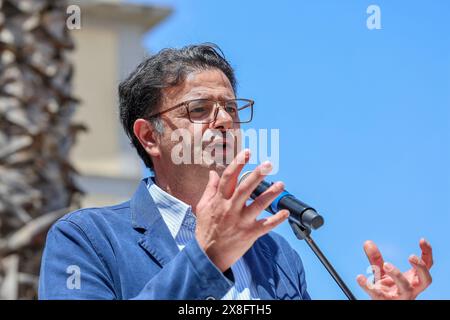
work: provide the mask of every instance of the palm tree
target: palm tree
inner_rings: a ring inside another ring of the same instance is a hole
[[[51,224],[62,215],[80,205],[81,192],[74,180],[76,172],[68,159],[69,152],[75,141],[76,134],[85,127],[70,121],[77,105],[77,101],[71,94],[72,66],[66,55],[74,48],[66,22],[67,2],[60,0],[0,0],[0,299],[29,299],[36,298],[36,293],[40,261],[46,232]]]

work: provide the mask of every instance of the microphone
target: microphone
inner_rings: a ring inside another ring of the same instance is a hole
[[[290,213],[289,220],[298,224],[307,229],[319,229],[324,223],[324,218],[318,214],[316,210],[310,206],[296,198],[291,194],[285,190],[265,209],[265,210],[272,214],[274,214],[280,210],[285,209],[289,210]],[[268,182],[263,180],[251,194],[251,198],[254,199],[267,190],[274,182]],[[239,185],[252,171],[248,171],[242,174],[238,182]]]

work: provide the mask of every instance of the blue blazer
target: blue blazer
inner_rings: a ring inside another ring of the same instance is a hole
[[[131,200],[115,206],[83,209],[68,214],[56,222],[49,231],[42,259],[39,286],[39,299],[198,299],[221,299],[233,285],[232,281],[215,266],[201,248],[195,238],[189,242],[183,250],[179,250],[146,187],[143,180]],[[273,232],[258,239],[243,257],[251,270],[253,282],[261,299],[310,299],[307,292],[303,265],[299,256],[282,237]]]

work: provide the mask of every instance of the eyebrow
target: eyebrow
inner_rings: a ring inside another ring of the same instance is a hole
[[[236,98],[234,95],[230,97],[231,96],[226,96],[220,95],[222,96],[211,95],[207,95],[205,96],[201,96],[189,98],[186,99],[186,101],[189,100],[206,99],[211,100],[216,100],[220,101],[225,100],[231,100]]]

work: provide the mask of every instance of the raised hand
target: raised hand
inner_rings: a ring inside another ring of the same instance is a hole
[[[419,244],[422,252],[421,258],[414,255],[409,256],[409,261],[412,266],[411,269],[403,273],[397,268],[391,264],[385,262],[379,250],[373,241],[366,241],[364,245],[364,249],[374,272],[374,283],[369,283],[367,279],[364,275],[358,275],[357,280],[358,284],[370,295],[372,299],[379,300],[409,300],[414,299],[430,285],[433,280],[429,271],[433,264],[432,249],[430,244],[425,239],[421,239]]]
[[[247,207],[246,202],[255,188],[271,170],[271,164],[266,162],[258,166],[241,184],[237,185],[238,178],[241,171],[250,158],[250,150],[242,150],[224,171],[221,177],[214,171],[210,171],[209,182],[196,208],[197,223],[196,232],[197,241],[211,260],[221,271],[225,271],[241,257],[242,257],[258,238],[264,235],[288,218],[289,214],[288,210],[282,210],[266,219],[256,220],[257,216],[283,191],[284,185],[280,182],[275,183],[251,203]]]

